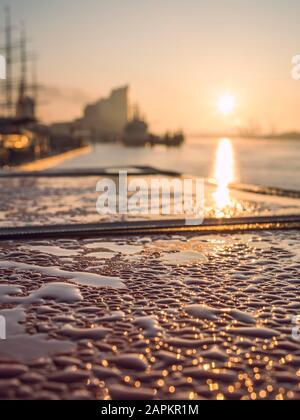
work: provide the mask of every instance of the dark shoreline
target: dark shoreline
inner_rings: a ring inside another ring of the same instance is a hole
[[[289,134],[275,135],[253,135],[245,136],[226,133],[228,134],[193,134],[187,135],[187,138],[209,138],[213,139],[218,138],[224,138],[252,140],[273,140],[292,141],[292,140],[296,141],[300,141],[300,133],[296,135]]]
[[[0,167],[0,171],[6,172],[22,170],[36,170],[34,169],[36,166],[37,170],[41,170],[42,167],[45,166],[45,168],[55,166],[55,163],[59,161],[71,158],[78,154],[83,153],[90,150],[90,145],[86,145],[81,147],[51,154],[42,157],[37,159],[25,159],[18,162],[10,166],[6,166]]]

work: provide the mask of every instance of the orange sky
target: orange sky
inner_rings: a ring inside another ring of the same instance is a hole
[[[153,129],[160,130],[182,128],[191,133],[202,132],[220,132],[238,126],[260,126],[264,131],[300,129],[300,83],[291,78],[291,57],[300,52],[300,2],[296,0],[225,0],[211,0],[207,2],[196,0],[112,0],[108,1],[88,0],[54,0],[47,2],[36,0],[11,0],[14,21],[25,19],[33,48],[39,52],[39,76],[42,83],[48,86],[47,103],[40,108],[40,115],[45,121],[64,120],[78,116],[86,102],[108,94],[112,87],[130,83],[132,101],[139,103]],[[217,112],[216,104],[220,95],[230,93],[236,97],[237,107],[235,113],[226,117]]]

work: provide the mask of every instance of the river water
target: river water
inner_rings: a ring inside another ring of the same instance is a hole
[[[128,148],[118,144],[97,144],[90,153],[61,163],[59,168],[72,168],[139,165],[149,165],[164,169],[179,171],[196,175],[220,179],[225,176],[228,182],[238,182],[300,190],[300,141],[290,140],[228,139],[214,138],[188,138],[185,144],[180,148],[168,148],[161,146],[150,148]]]

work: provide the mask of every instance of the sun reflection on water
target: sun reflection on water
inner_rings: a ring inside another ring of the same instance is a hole
[[[233,207],[234,203],[231,197],[229,186],[235,179],[235,159],[233,145],[231,140],[227,138],[224,138],[219,141],[216,156],[214,177],[217,184],[217,189],[213,196],[216,206],[216,211],[217,217],[225,217],[228,212],[227,209]]]

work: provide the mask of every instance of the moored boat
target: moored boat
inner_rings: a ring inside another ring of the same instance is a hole
[[[178,132],[173,134],[167,133],[163,136],[156,135],[149,132],[148,128],[148,124],[142,119],[136,116],[125,127],[123,136],[122,141],[126,146],[139,147],[143,147],[147,145],[153,146],[158,145],[164,145],[168,147],[179,147],[184,143],[185,139],[183,132]]]
[[[147,123],[138,117],[135,117],[134,119],[127,124],[124,130],[123,139],[123,143],[127,146],[141,147],[146,145],[147,144],[149,140],[149,136],[148,127]]]

